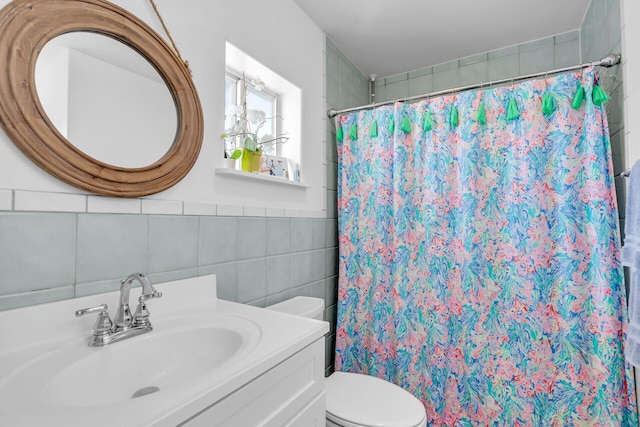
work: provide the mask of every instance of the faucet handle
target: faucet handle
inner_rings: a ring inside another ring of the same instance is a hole
[[[105,335],[111,331],[113,324],[111,320],[107,311],[108,307],[105,303],[99,306],[82,309],[75,312],[76,317],[80,317],[86,314],[98,313],[98,317],[94,326],[94,336],[101,336]]]
[[[146,294],[141,295],[138,299],[140,303],[142,303],[147,300],[151,299],[158,298],[162,297],[162,293],[154,290],[152,293]]]
[[[76,317],[80,317],[86,315],[86,314],[99,313],[106,312],[108,307],[106,304],[103,304],[98,306],[87,308],[81,309],[76,311],[75,314]]]

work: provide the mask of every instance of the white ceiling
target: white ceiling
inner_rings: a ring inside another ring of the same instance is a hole
[[[358,68],[366,77],[374,73],[380,78],[441,63],[578,29],[591,0],[347,0],[294,0]]]

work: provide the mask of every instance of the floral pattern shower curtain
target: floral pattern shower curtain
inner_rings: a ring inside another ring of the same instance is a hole
[[[607,124],[603,106],[593,104],[595,72],[590,68],[580,72],[493,89],[459,93],[408,105],[400,103],[338,117],[339,191],[339,295],[336,340],[336,370],[370,374],[397,383],[423,401],[430,426],[636,426],[637,420],[632,372],[622,357],[626,320],[625,292],[619,255],[619,231]]]

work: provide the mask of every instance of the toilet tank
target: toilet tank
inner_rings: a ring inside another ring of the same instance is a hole
[[[319,320],[323,320],[324,303],[324,299],[314,297],[298,296],[273,305],[267,306],[266,309],[273,310]]]

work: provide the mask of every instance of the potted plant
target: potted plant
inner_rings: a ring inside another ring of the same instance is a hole
[[[248,172],[257,172],[260,168],[260,161],[262,154],[261,146],[265,144],[274,143],[285,143],[289,138],[285,136],[276,136],[266,135],[259,139],[258,135],[260,130],[267,120],[273,119],[278,116],[267,118],[264,111],[251,109],[247,109],[247,93],[249,89],[260,91],[264,88],[264,82],[258,79],[247,81],[243,71],[240,105],[233,107],[230,113],[233,115],[233,126],[225,131],[221,136],[224,141],[225,149],[225,159],[241,160],[241,170]]]

